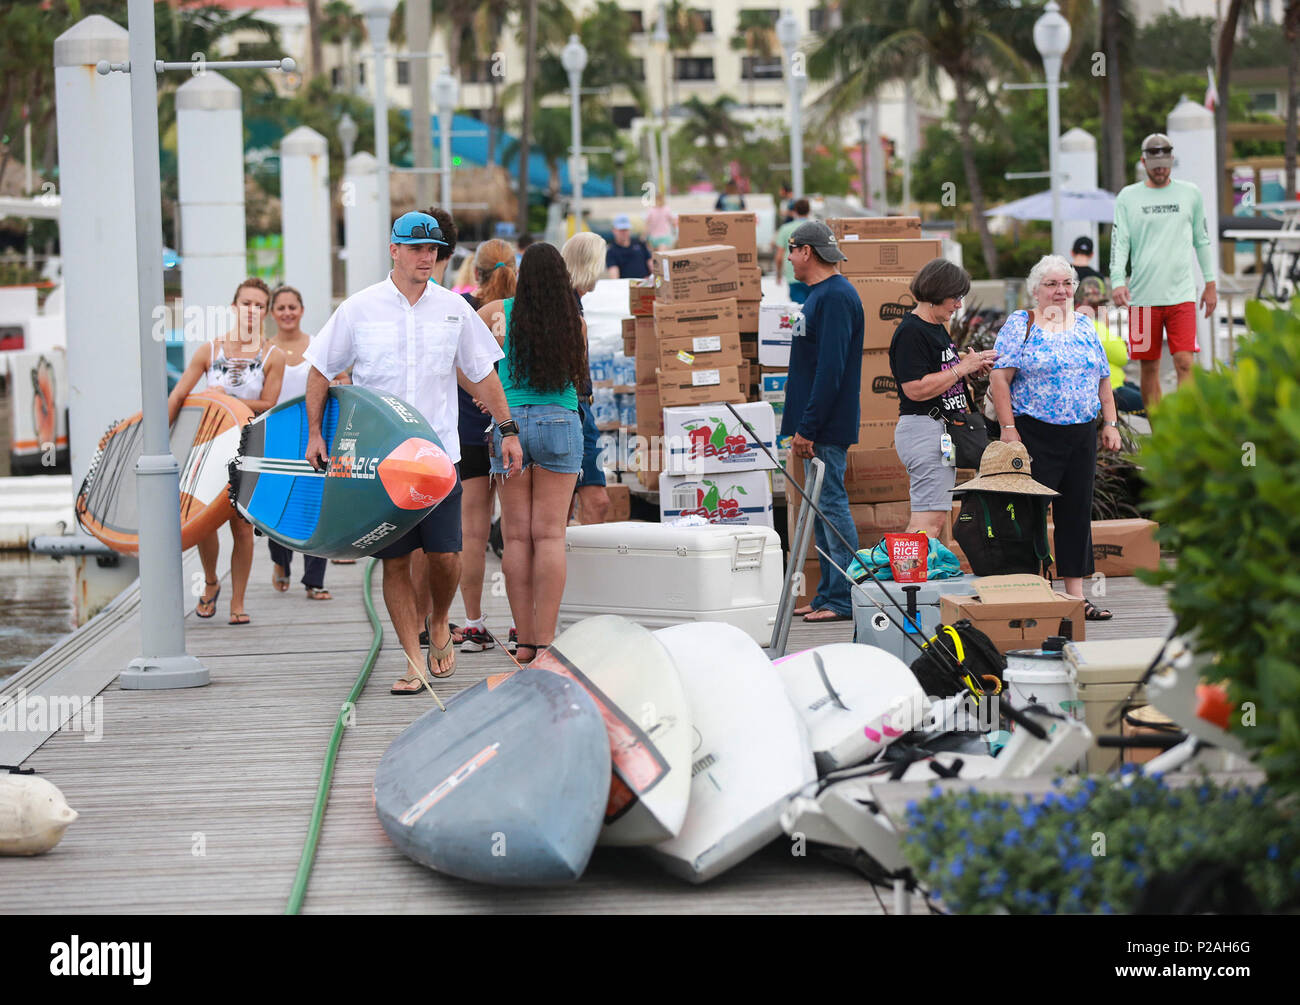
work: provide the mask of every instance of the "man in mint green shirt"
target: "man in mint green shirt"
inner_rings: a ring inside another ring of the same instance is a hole
[[[1167,333],[1179,385],[1190,376],[1198,346],[1196,336],[1196,287],[1187,248],[1194,247],[1202,275],[1207,281],[1199,303],[1208,318],[1217,304],[1215,273],[1201,192],[1193,183],[1172,180],[1173,150],[1169,137],[1159,133],[1148,136],[1142,145],[1146,182],[1126,186],[1115,200],[1110,269],[1113,302],[1119,307],[1128,307],[1130,356],[1140,362],[1142,395],[1149,408],[1160,399],[1159,363],[1162,352],[1162,334]],[[1131,259],[1132,275],[1126,274]]]
[[[797,280],[789,255],[788,244],[791,234],[801,225],[808,222],[810,214],[810,205],[807,199],[801,198],[793,203],[792,208],[796,216],[781,226],[774,237],[774,251],[777,276],[788,285],[791,299],[794,303],[802,304],[806,301],[810,291],[810,286]]]

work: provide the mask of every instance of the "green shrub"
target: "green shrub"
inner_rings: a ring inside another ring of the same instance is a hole
[[[1070,788],[1025,801],[1005,794],[949,791],[909,805],[902,851],[918,880],[954,914],[1128,913],[1134,909],[1145,885],[1157,874],[1173,873],[1199,862],[1237,866],[1265,910],[1278,910],[1293,902],[1300,887],[1300,830],[1293,809],[1280,808],[1267,789],[1223,789],[1207,781],[1174,791],[1156,777],[1133,779],[1131,785],[1095,777],[1075,781]]]
[[[1197,372],[1192,380],[1160,402],[1153,417],[1153,432],[1141,453],[1151,516],[1160,523],[1159,542],[1176,553],[1177,565],[1141,576],[1147,583],[1169,584],[1168,601],[1182,631],[1196,631],[1198,649],[1216,654],[1234,710],[1229,727],[1252,752],[1276,789],[1300,792],[1300,572],[1294,564],[1300,552],[1300,303],[1297,299],[1288,311],[1248,302],[1245,315],[1252,334],[1237,351],[1235,371]]]

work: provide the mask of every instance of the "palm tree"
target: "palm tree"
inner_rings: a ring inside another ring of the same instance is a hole
[[[954,111],[962,148],[961,155],[973,220],[990,277],[998,277],[996,250],[984,216],[985,198],[974,156],[973,127],[977,102],[995,76],[1010,73],[1025,74],[1027,67],[1019,52],[1033,50],[1025,45],[1034,10],[1014,6],[1010,0],[864,0],[845,0],[842,27],[830,33],[809,61],[810,72],[830,76],[837,70],[844,72],[844,82],[828,99],[829,108],[836,111],[860,102],[886,80],[896,79],[913,68],[919,70],[936,93],[940,70],[951,80],[955,92]]]
[[[517,225],[520,233],[527,232],[529,210],[528,159],[532,141],[533,89],[537,71],[537,52],[539,0],[527,0],[524,28],[525,73],[522,118],[518,151],[519,165],[518,180],[520,188]]]
[[[1101,116],[1105,155],[1104,166],[1107,189],[1117,192],[1126,184],[1128,173],[1126,152],[1124,148],[1123,105],[1124,86],[1134,64],[1131,57],[1136,30],[1136,23],[1128,0],[1098,0],[1100,8],[1099,19],[1101,50],[1105,59],[1105,85],[1100,90]]]
[[[672,0],[667,5],[669,67],[668,72],[668,84],[671,90],[674,76],[673,67],[677,53],[688,53],[704,27],[703,20],[697,11],[688,5],[691,0]],[[675,90],[670,96],[675,98]]]
[[[559,165],[567,158],[571,139],[571,127],[568,108],[552,106],[536,109],[531,131],[531,149],[544,157],[548,170],[548,199],[554,201],[560,197],[562,184]],[[527,193],[527,148],[517,139],[507,140],[503,153],[505,160],[518,153],[524,166],[522,187],[523,193]]]
[[[322,12],[321,7],[321,0],[305,0],[309,24],[310,69],[308,79],[313,79],[323,74]]]
[[[696,96],[691,96],[682,105],[687,117],[677,132],[677,139],[688,143],[697,157],[702,161],[701,167],[712,177],[717,177],[727,162],[734,158],[734,150],[745,145],[746,131],[743,125],[732,118],[731,111],[738,103],[728,95],[724,95],[709,103]]]
[[[762,11],[753,9],[742,9],[739,14],[736,30],[730,40],[730,48],[734,51],[743,52],[754,58],[769,59],[777,54],[779,46],[775,31],[774,23],[768,15]],[[754,79],[751,75],[748,86],[750,104],[753,105]]]
[[[352,52],[363,44],[366,36],[364,18],[353,10],[346,0],[329,0],[324,9],[321,28],[323,41],[340,48],[340,61],[342,65],[341,84],[350,94],[355,90]]]
[[[1216,176],[1221,195],[1220,203],[1226,195],[1224,184],[1227,165],[1227,140],[1231,65],[1238,27],[1244,7],[1253,13],[1254,7],[1253,0],[1228,0],[1228,6],[1220,26],[1216,44],[1216,69],[1218,100],[1214,110],[1216,133]]]

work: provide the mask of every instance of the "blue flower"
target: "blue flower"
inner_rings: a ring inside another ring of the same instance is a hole
[[[1090,794],[1096,792],[1098,788],[1098,784],[1095,778],[1089,776],[1082,785]]]
[[[1011,846],[1019,844],[1021,835],[1019,829],[1015,828],[1011,828],[1004,834],[1004,843]]]
[[[970,810],[971,806],[970,800],[967,798],[963,798],[957,801],[956,805],[959,810],[965,811]]]
[[[920,811],[916,800],[909,800],[905,807],[908,814],[918,813]]]
[[[936,783],[931,789],[929,794],[931,798],[937,799],[941,797],[942,791],[940,787]]]
[[[964,865],[962,860],[959,858],[952,862],[949,868],[949,874],[955,877],[961,877],[964,873]]]
[[[982,823],[988,816],[982,811],[975,811],[972,815],[972,822],[976,824]]]
[[[1268,860],[1276,861],[1280,855],[1280,850],[1278,844],[1274,844],[1269,846],[1267,853]]]
[[[1005,881],[999,880],[989,887],[992,895],[995,896],[1002,894],[1006,885]]]

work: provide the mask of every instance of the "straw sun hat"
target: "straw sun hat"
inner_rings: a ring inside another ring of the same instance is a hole
[[[1031,461],[1027,450],[1022,443],[993,441],[985,450],[981,458],[978,477],[955,487],[952,491],[957,493],[971,491],[1004,492],[1058,497],[1059,493],[1034,480],[1031,476]]]

